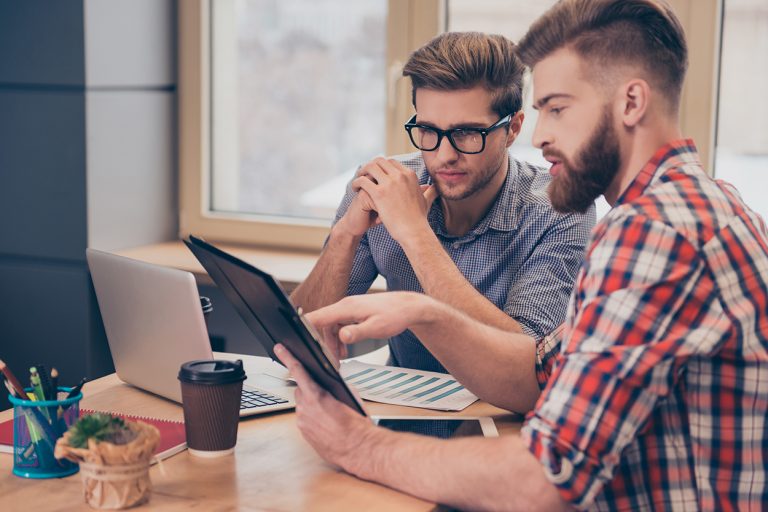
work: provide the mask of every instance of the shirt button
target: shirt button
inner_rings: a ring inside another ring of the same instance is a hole
[[[453,243],[452,246],[453,249],[458,249],[461,245],[460,243],[456,242],[457,243]]]

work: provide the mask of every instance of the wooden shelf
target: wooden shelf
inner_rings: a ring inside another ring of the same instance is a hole
[[[289,290],[293,288],[303,281],[311,271],[317,260],[318,254],[304,252],[247,247],[223,243],[215,245],[223,250],[271,274]],[[181,241],[172,241],[126,249],[115,252],[120,255],[158,265],[180,269],[193,273],[200,282],[210,284],[211,280],[203,268],[192,254]],[[372,286],[372,291],[383,291],[387,288],[384,279],[379,276]]]

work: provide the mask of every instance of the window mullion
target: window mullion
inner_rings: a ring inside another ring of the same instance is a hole
[[[388,81],[386,146],[388,154],[392,155],[410,152],[414,150],[402,125],[413,115],[410,82],[402,76],[402,67],[412,52],[445,30],[445,0],[389,0],[387,26],[387,77]]]

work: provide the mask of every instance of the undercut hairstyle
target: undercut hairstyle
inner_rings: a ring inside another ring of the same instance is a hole
[[[588,64],[590,74],[597,77],[621,65],[638,66],[642,68],[650,85],[660,91],[674,110],[678,109],[684,79],[688,64],[687,47],[683,28],[669,6],[662,0],[562,0],[535,21],[518,45],[517,52],[523,62],[532,69],[540,61],[561,48],[567,48],[576,52]]]
[[[491,109],[501,117],[518,112],[522,106],[522,92],[525,67],[515,52],[515,46],[512,41],[500,35],[490,35],[477,32],[449,32],[440,35],[411,54],[403,70],[403,76],[412,78],[412,102],[416,108],[416,91],[420,88],[443,91],[465,90],[478,86],[483,87],[492,94]]]

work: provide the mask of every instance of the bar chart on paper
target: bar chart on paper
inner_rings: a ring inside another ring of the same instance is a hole
[[[363,399],[391,404],[447,411],[460,411],[477,400],[475,396],[455,380],[451,375],[389,366],[372,365],[355,361],[342,362],[340,371],[343,378]]]

